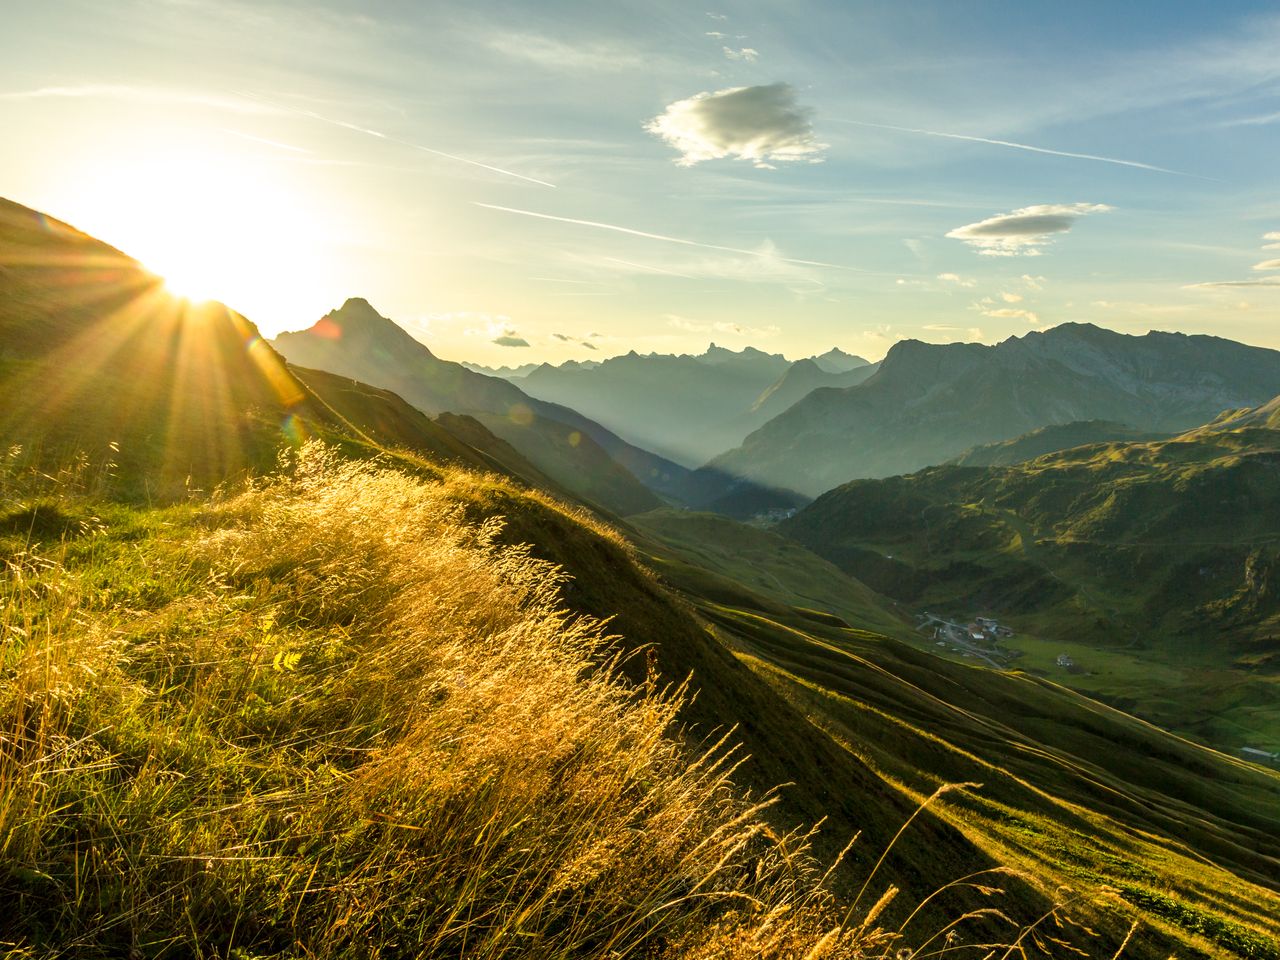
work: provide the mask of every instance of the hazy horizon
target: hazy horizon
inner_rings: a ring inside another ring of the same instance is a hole
[[[234,0],[137,0],[108,7],[72,0],[14,10],[0,76],[0,110],[10,147],[0,158],[0,194],[47,212],[116,245],[168,278],[175,291],[221,299],[259,324],[266,336],[304,328],[351,296],[364,297],[443,357],[497,366],[642,353],[701,353],[708,341],[802,357],[836,346],[875,361],[898,339],[995,341],[1075,320],[1139,335],[1150,329],[1209,334],[1280,348],[1280,206],[1273,157],[1279,144],[1280,17],[1271,5],[1087,4],[1064,8],[991,3],[976,11],[933,2],[890,11],[868,4],[805,3],[782,12],[763,4],[623,4],[585,11],[574,4],[377,4],[364,8]]]

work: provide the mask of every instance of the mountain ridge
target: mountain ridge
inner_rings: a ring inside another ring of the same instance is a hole
[[[711,464],[737,476],[792,487],[813,496],[852,478],[900,475],[956,457],[972,446],[1009,440],[1042,426],[1097,419],[1125,422],[1140,430],[1174,433],[1206,422],[1227,408],[1253,407],[1280,393],[1280,352],[1214,337],[1153,333],[1138,337],[1116,333],[1088,324],[1066,324],[996,344],[928,344],[914,339],[893,346],[872,376],[856,386],[814,391],[747,437],[741,446],[714,459]]]

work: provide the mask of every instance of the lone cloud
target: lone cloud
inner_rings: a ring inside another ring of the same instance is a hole
[[[664,113],[648,122],[645,129],[669,144],[681,154],[676,164],[690,166],[703,161],[731,157],[750,161],[757,167],[768,169],[776,162],[821,162],[820,154],[827,146],[817,140],[812,128],[810,110],[798,104],[792,86],[781,82],[775,84],[734,88],[713,92],[703,92],[668,105]]]
[[[1053,235],[1068,232],[1080,217],[1088,214],[1108,211],[1112,208],[1104,204],[1077,203],[1073,204],[1045,204],[1028,207],[956,228],[945,234],[949,238],[962,240],[984,255],[995,256],[1039,256],[1042,247],[1052,241]]]

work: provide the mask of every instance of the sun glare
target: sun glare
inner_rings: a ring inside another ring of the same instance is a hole
[[[202,145],[123,151],[96,164],[90,175],[77,181],[77,196],[68,200],[67,209],[76,211],[76,225],[107,240],[160,276],[171,293],[195,301],[220,300],[272,331],[291,318],[299,292],[325,272],[324,253],[317,240],[324,226],[316,221],[317,205],[308,203],[283,169],[265,159],[214,150]]]

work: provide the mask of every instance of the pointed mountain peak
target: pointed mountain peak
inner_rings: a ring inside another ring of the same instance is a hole
[[[341,308],[327,314],[326,318],[333,322],[346,326],[357,324],[371,325],[388,324],[393,322],[378,313],[376,309],[366,299],[358,297],[347,298]]]
[[[863,366],[869,365],[869,361],[859,356],[850,354],[837,347],[833,347],[825,353],[810,358],[823,371],[829,373],[842,373]]]

